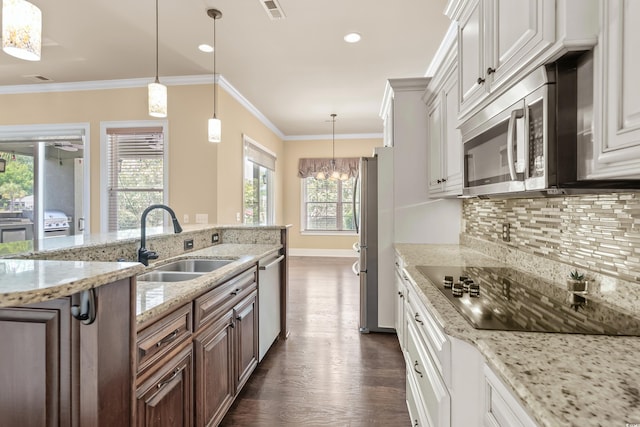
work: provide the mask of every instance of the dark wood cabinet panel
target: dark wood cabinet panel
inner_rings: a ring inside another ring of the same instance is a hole
[[[236,344],[236,391],[239,391],[245,383],[257,365],[258,361],[258,315],[257,292],[254,292],[234,308],[234,315],[236,324],[235,331],[237,343]]]
[[[233,402],[235,394],[234,369],[234,331],[233,311],[231,310],[204,330],[194,339],[195,367],[196,376],[195,380],[196,426],[217,425]]]
[[[180,353],[166,361],[158,361],[159,369],[137,388],[137,427],[191,427],[193,423],[193,390],[192,350],[191,346],[187,346]]]
[[[15,426],[128,426],[132,422],[133,380],[132,345],[135,337],[132,292],[131,279],[124,279],[95,289],[96,301],[96,318],[92,324],[83,324],[71,316],[71,306],[77,303],[78,295],[26,306],[0,309],[0,426]]]
[[[5,308],[0,311],[0,361],[0,424],[10,426],[70,426],[72,418],[72,403],[73,375],[71,350],[72,332],[71,318],[68,314],[70,307],[70,300],[65,298],[24,308]]]

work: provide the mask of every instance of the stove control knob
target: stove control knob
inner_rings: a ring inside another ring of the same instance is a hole
[[[463,291],[465,292],[469,292],[470,283],[471,284],[475,282],[471,279],[466,279],[463,283]]]
[[[444,288],[451,289],[453,284],[453,276],[444,276],[444,282],[443,280],[444,286]]]
[[[470,297],[479,297],[480,295],[480,289],[479,284],[475,283],[470,283],[469,286],[469,293]]]
[[[461,282],[457,282],[452,284],[452,295],[455,297],[461,297],[463,294],[463,283]]]

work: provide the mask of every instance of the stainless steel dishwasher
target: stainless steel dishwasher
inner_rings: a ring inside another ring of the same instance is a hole
[[[258,288],[259,316],[259,356],[258,361],[261,361],[268,350],[279,335],[281,328],[281,272],[284,256],[277,253],[260,260],[259,265]]]

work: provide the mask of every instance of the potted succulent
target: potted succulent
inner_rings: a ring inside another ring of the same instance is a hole
[[[567,280],[567,287],[569,291],[574,292],[586,292],[587,283],[584,277],[584,274],[580,273],[576,270],[572,270],[569,275],[569,277]]]

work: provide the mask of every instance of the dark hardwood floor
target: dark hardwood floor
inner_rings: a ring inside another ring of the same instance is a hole
[[[352,258],[325,258],[291,257],[289,271],[290,301],[289,309],[290,337],[275,343],[256,370],[222,422],[221,426],[380,426],[410,426],[405,400],[405,366],[395,334],[359,334],[358,329],[359,305],[359,280],[351,271]]]

